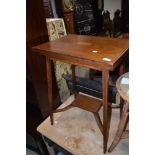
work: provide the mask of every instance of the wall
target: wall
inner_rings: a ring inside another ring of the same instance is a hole
[[[123,0],[103,0],[104,2],[104,10],[108,10],[110,13],[110,17],[112,20],[114,16],[114,12],[118,9],[122,10],[121,9],[121,1]]]

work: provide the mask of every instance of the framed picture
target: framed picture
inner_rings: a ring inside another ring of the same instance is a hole
[[[65,12],[69,12],[73,11],[74,2],[73,4],[73,1],[75,0],[62,0],[62,7],[64,14]]]
[[[67,35],[65,26],[63,18],[52,18],[54,19],[50,18],[46,18],[46,23],[48,32],[49,38],[50,41],[55,40],[62,37]]]

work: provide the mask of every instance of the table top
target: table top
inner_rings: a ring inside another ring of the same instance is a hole
[[[94,36],[88,36],[80,35],[70,34],[66,36],[56,40],[49,42],[33,47],[33,51],[35,51],[47,56],[48,56],[53,59],[60,60],[64,61],[64,62],[87,67],[100,70],[105,69],[113,70],[117,65],[124,57],[128,52],[129,44],[128,40],[126,39],[114,38],[109,38]]]
[[[119,77],[116,82],[116,86],[117,90],[122,98],[128,102],[129,102],[129,73],[128,72],[124,74]]]

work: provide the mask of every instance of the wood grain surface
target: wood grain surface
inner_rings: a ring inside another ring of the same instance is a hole
[[[105,69],[105,67],[111,70],[113,70],[122,59],[128,53],[129,43],[127,39],[106,38],[102,37],[90,36],[86,36],[70,34],[69,35],[54,41],[45,43],[34,47],[33,50],[39,52],[44,55],[49,55],[56,59],[62,60],[68,63],[73,63],[73,60],[75,60],[77,65],[81,65],[86,67],[95,68],[91,64],[93,63],[100,70]],[[81,58],[83,60],[83,64],[80,63]],[[96,51],[98,52],[93,52]],[[103,59],[106,58],[105,60]],[[106,61],[109,60],[111,61]]]

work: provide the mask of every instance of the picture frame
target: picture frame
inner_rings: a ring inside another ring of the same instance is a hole
[[[49,40],[52,41],[67,35],[65,26],[63,18],[46,18],[46,22],[49,38]]]

